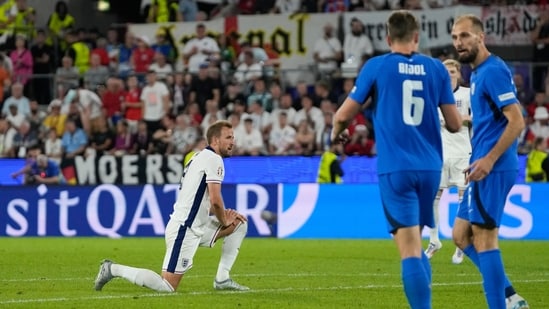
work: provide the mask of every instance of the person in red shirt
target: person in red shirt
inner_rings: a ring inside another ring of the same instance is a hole
[[[149,40],[147,36],[142,36],[137,38],[137,46],[132,53],[130,62],[132,66],[134,71],[137,75],[140,81],[144,81],[145,74],[148,71],[149,67],[153,61],[155,52],[150,46]]]
[[[130,75],[126,81],[127,89],[126,95],[122,106],[122,110],[125,118],[128,124],[129,130],[134,133],[137,132],[137,129],[139,121],[142,120],[143,114],[142,108],[143,104],[140,99],[141,91],[138,84],[138,78],[134,75]]]
[[[349,143],[344,146],[345,154],[352,156],[353,155],[371,156],[375,155],[375,149],[373,140],[368,137],[369,133],[367,127],[364,125],[357,125]]]
[[[110,63],[110,59],[107,51],[106,48],[108,42],[107,42],[106,38],[102,37],[99,37],[96,41],[96,45],[97,47],[93,49],[90,53],[90,58],[92,54],[96,54],[100,56],[100,60],[101,65],[108,67],[109,67]]]
[[[107,80],[106,87],[106,91],[102,95],[103,108],[107,117],[110,119],[112,124],[115,125],[122,117],[122,102],[125,100],[126,94],[122,85],[122,81],[117,78],[112,77]]]

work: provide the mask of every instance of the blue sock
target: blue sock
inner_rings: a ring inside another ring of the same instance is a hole
[[[429,283],[430,285],[432,281],[432,273],[431,266],[430,262],[428,258],[422,250],[422,263],[428,277]]]
[[[495,249],[479,253],[478,256],[480,270],[483,280],[483,285],[487,302],[490,309],[506,309],[505,296],[505,274],[501,257],[500,249]]]
[[[478,254],[476,250],[472,244],[468,245],[463,251],[477,267],[480,271],[480,266]],[[515,294],[516,294],[516,292],[513,287],[505,273],[505,297],[507,298]]]
[[[412,309],[431,309],[431,289],[429,279],[425,269],[421,258],[415,257],[411,257],[402,260],[402,278],[405,294]]]

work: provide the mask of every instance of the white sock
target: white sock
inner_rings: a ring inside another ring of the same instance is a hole
[[[233,233],[225,237],[222,247],[222,251],[220,260],[215,280],[218,282],[224,281],[230,278],[229,274],[235,262],[238,255],[241,244],[246,235],[248,226],[246,222],[244,222],[237,226]]]
[[[438,196],[437,196],[434,201],[433,206],[434,217],[435,227],[431,228],[430,231],[430,242],[433,243],[440,243],[438,225],[439,227],[439,212],[438,208],[439,208],[440,197]]]
[[[146,287],[159,292],[175,292],[172,286],[158,274],[149,269],[137,268],[113,263],[111,266],[111,272],[113,276],[118,277],[124,278],[130,282],[139,286]]]

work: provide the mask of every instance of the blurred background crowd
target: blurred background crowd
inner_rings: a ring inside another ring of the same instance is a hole
[[[194,21],[195,35],[179,49],[169,32],[161,29],[152,37],[130,32],[118,23],[101,32],[94,24],[82,24],[72,16],[67,3],[58,0],[49,11],[36,10],[25,0],[2,0],[0,8],[0,158],[27,158],[36,148],[56,162],[77,156],[88,156],[136,154],[185,154],[204,147],[203,130],[211,123],[220,119],[228,119],[235,127],[236,155],[319,155],[330,148],[329,139],[333,114],[353,87],[356,70],[375,53],[361,21],[353,18],[349,34],[328,23],[324,25],[324,36],[317,39],[311,61],[315,76],[313,84],[302,79],[290,85],[280,73],[278,60],[269,49],[253,45],[232,34],[212,36],[202,21],[241,14],[279,14],[382,10],[403,8],[408,9],[429,9],[461,4],[479,4],[479,1],[426,0],[385,1],[333,0],[203,0],[157,0],[143,1],[134,15],[121,15],[120,21],[151,23],[173,21]],[[547,65],[533,71],[534,81],[526,84],[522,74],[515,74],[514,79],[528,125],[520,141],[520,153],[527,154],[534,148],[544,151],[549,142],[549,89],[546,84]],[[355,118],[350,128],[351,140],[341,151],[347,155],[375,156],[375,132],[369,120],[369,110]],[[549,15],[542,13],[537,27],[532,36],[532,45],[549,44]],[[486,1],[481,5],[534,4],[544,6],[547,1]],[[443,60],[454,56],[449,49],[423,51]],[[544,47],[532,57],[532,61],[549,62],[549,48]],[[119,10],[127,1],[98,1],[98,6],[109,5],[111,10]],[[350,61],[356,62],[354,74],[347,74],[341,69]]]

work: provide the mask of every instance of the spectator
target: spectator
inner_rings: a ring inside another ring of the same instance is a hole
[[[317,180],[318,183],[327,183],[338,184],[343,182],[342,178],[344,174],[341,164],[345,158],[341,144],[334,143],[326,150],[322,154],[320,161]]]
[[[294,119],[296,114],[296,110],[293,108],[292,103],[292,98],[290,94],[286,93],[281,96],[280,104],[278,108],[273,109],[271,113],[271,127],[276,126],[278,125],[279,121],[278,122],[280,112],[284,112],[286,115],[288,123],[294,123]]]
[[[171,96],[172,105],[172,109],[171,114],[177,115],[181,114],[185,109],[187,105],[189,100],[190,84],[187,84],[185,80],[185,75],[179,72],[174,74],[174,83],[170,92]]]
[[[315,130],[316,136],[316,154],[320,155],[326,151],[330,150],[331,144],[332,146],[331,139],[331,132],[333,128],[333,120],[334,112],[324,112],[324,124],[322,130]]]
[[[46,116],[45,112],[39,108],[38,102],[35,100],[30,100],[30,114],[26,117],[29,122],[31,126],[31,130],[32,130],[39,133],[42,128],[42,123]],[[39,134],[40,138],[43,135]]]
[[[138,127],[138,123],[142,120],[143,112],[143,103],[141,100],[141,90],[138,85],[138,81],[136,75],[132,75],[128,77],[126,82],[127,86],[127,90],[123,103],[122,101],[121,109],[124,114],[124,117],[128,125],[130,132],[136,132]]]
[[[132,32],[127,31],[125,35],[124,44],[120,46],[120,48],[117,61],[114,62],[116,67],[115,70],[119,75],[120,77],[124,77],[128,75],[133,69],[132,58],[133,51],[135,47],[135,43],[136,41]]]
[[[294,128],[289,125],[287,120],[287,116],[285,112],[281,111],[278,115],[279,117],[278,122],[278,126],[274,126],[270,133],[269,142],[269,154],[274,155],[288,155],[293,151],[293,147],[295,143],[295,138],[296,132]]]
[[[34,34],[36,13],[35,9],[31,7],[27,4],[27,0],[16,0],[13,8],[10,13],[15,15],[10,16],[15,19],[10,25],[17,37],[17,33],[20,32],[31,38]]]
[[[236,66],[237,66],[243,62],[247,51],[251,51],[253,53],[254,61],[260,64],[265,67],[266,66],[271,66],[275,65],[271,61],[265,49],[259,46],[252,46],[250,42],[245,41],[240,44],[240,51],[238,55]]]
[[[190,125],[196,127],[200,127],[201,124],[203,120],[203,116],[197,103],[191,103],[188,107],[185,112],[185,114],[189,116],[190,121]]]
[[[535,93],[534,92],[531,88],[527,88],[524,82],[524,79],[522,75],[518,73],[513,74],[513,79],[517,92],[517,98],[522,105],[525,106],[534,100]]]
[[[535,139],[539,137],[543,139],[545,143],[549,143],[549,114],[548,109],[544,106],[540,106],[536,108],[534,116],[534,123],[530,125],[530,129]]]
[[[89,69],[84,73],[84,80],[85,88],[95,91],[99,85],[103,85],[109,76],[109,71],[107,67],[101,64],[100,55],[96,53],[92,53],[91,56]]]
[[[151,5],[147,19],[147,23],[161,23],[166,22],[183,21],[182,16],[179,9],[178,0],[153,0]]]
[[[343,81],[343,93],[340,94],[337,100],[337,105],[338,107],[341,106],[341,105],[345,99],[350,93],[352,89],[354,86],[355,81],[354,78],[345,78]]]
[[[295,138],[295,142],[294,147],[295,153],[293,154],[298,155],[309,156],[313,155],[315,151],[316,141],[316,137],[314,129],[311,128],[310,125],[306,119],[300,121],[297,127]]]
[[[59,138],[55,129],[49,129],[46,134],[46,139],[44,145],[45,155],[50,159],[54,161],[60,165],[63,152],[62,153],[62,148],[61,139]]]
[[[62,137],[62,143],[64,158],[72,159],[73,158],[84,153],[85,150],[88,143],[88,139],[86,133],[81,129],[77,127],[75,121],[71,119],[67,119],[65,126],[65,132]]]
[[[146,121],[140,120],[137,125],[137,131],[135,134],[133,139],[134,141],[132,153],[137,154],[142,156],[147,155],[153,153],[154,148],[152,141],[152,134],[148,130]]]
[[[70,103],[68,109],[68,111],[64,112],[63,111],[63,105],[61,109],[62,110],[62,114],[66,114],[66,120],[70,120],[74,121],[77,128],[79,128],[83,129],[85,126],[88,131],[89,129],[89,121],[84,116],[81,112],[80,106],[78,102],[74,101],[75,102]],[[65,130],[63,133],[64,134]]]
[[[269,112],[265,111],[262,104],[258,101],[254,101],[249,105],[248,110],[248,118],[251,118],[253,121],[254,128],[258,129],[263,135],[267,140],[268,136],[267,134],[271,126],[271,117]]]
[[[309,88],[306,82],[301,80],[296,83],[295,92],[293,98],[293,106],[296,111],[301,109],[302,108],[301,103],[302,97],[306,96],[310,96],[312,94],[309,90]]]
[[[152,135],[153,138],[154,152],[158,154],[162,154],[166,155],[171,154],[174,148],[173,145],[173,134],[175,127],[175,119],[173,115],[165,115],[161,121],[161,127],[155,131]],[[150,127],[149,130],[150,133]]]
[[[234,75],[235,80],[242,85],[246,85],[262,77],[263,71],[261,64],[260,64],[254,60],[253,52],[249,50],[244,53],[244,61],[238,66]]]
[[[4,101],[4,97],[7,89],[11,86],[11,73],[8,69],[6,65],[5,65],[7,61],[12,61],[9,58],[2,53],[0,53],[0,103]]]
[[[326,100],[333,103],[334,104],[334,106],[337,101],[337,97],[330,91],[330,87],[329,83],[324,80],[320,80],[315,83],[314,90],[314,99],[313,103],[315,106],[319,106],[322,101]]]
[[[171,147],[173,150],[169,153],[184,154],[189,152],[194,146],[194,141],[198,138],[199,134],[195,127],[191,126],[189,117],[183,114],[176,117],[175,125],[172,134]]]
[[[57,87],[61,87],[61,91],[65,92],[69,89],[78,87],[79,83],[79,73],[78,69],[73,64],[73,59],[65,55],[62,59],[62,67],[57,68],[55,76]]]
[[[253,102],[257,101],[260,102],[264,110],[268,112],[272,111],[272,96],[268,91],[265,84],[265,79],[260,78],[255,80],[253,86],[253,91],[248,97],[247,102],[248,108]]]
[[[547,65],[544,63],[549,62],[549,12],[545,11],[541,11],[539,15],[539,19],[536,23],[536,27],[531,33],[531,38],[534,46],[533,63],[534,61],[533,76],[533,80],[534,84],[533,87],[535,91],[539,92],[544,90],[544,81],[547,75]]]
[[[276,0],[276,1],[271,11],[272,13],[281,14],[293,14],[299,11],[301,7],[301,1],[299,0]]]
[[[176,59],[176,51],[174,46],[167,37],[168,35],[167,30],[161,27],[156,33],[155,37],[156,41],[151,47],[156,53],[160,53],[164,55],[165,60],[170,63],[175,63]]]
[[[13,74],[12,78],[13,82],[20,82],[24,87],[28,81],[31,77],[33,73],[33,60],[31,52],[26,48],[26,37],[21,34],[17,34],[15,42],[15,49],[10,53],[10,57],[13,64]]]
[[[58,1],[55,5],[55,10],[50,16],[48,20],[48,33],[50,34],[47,40],[47,44],[51,46],[58,44],[61,50],[65,50],[67,46],[67,42],[65,40],[65,35],[69,30],[74,28],[75,23],[74,18],[69,13],[69,9],[64,1]]]
[[[321,12],[331,13],[340,12],[344,12],[348,11],[349,5],[349,0],[319,0],[318,3],[318,11]]]
[[[65,130],[65,124],[67,116],[66,114],[61,114],[62,101],[57,99],[53,99],[48,107],[48,114],[43,121],[43,125],[46,130],[54,130],[59,138],[62,136]]]
[[[79,37],[77,31],[72,30],[67,33],[67,41],[69,45],[67,50],[66,55],[71,58],[74,65],[78,70],[79,75],[83,75],[87,71],[89,67],[90,55],[90,49],[86,43],[81,39]]]
[[[219,63],[221,71],[225,74],[230,74],[234,71],[235,67],[234,65],[236,60],[236,50],[234,45],[232,32],[227,35],[223,33],[219,34],[217,38],[218,45],[220,49],[220,56]]]
[[[201,114],[204,115],[206,111],[206,100],[213,100],[219,102],[221,94],[221,85],[218,80],[211,78],[208,73],[208,69],[209,67],[207,63],[201,64],[197,75],[193,76],[190,87],[189,100],[192,103],[196,103],[199,105]]]
[[[126,95],[123,87],[123,83],[120,79],[113,77],[107,79],[106,87],[106,91],[102,94],[101,98],[102,100],[104,113],[107,117],[110,123],[114,126],[122,117],[122,104],[125,99]]]
[[[184,63],[187,63],[188,71],[193,74],[198,73],[200,65],[212,59],[218,59],[220,51],[218,44],[213,38],[206,36],[206,28],[204,24],[200,23],[196,26],[196,37],[188,41],[185,45],[183,51],[183,55]]]
[[[344,60],[348,65],[352,65],[356,68],[357,72],[364,62],[368,59],[373,56],[374,50],[373,45],[369,37],[365,34],[364,29],[364,24],[356,17],[351,20],[351,33],[345,34],[344,42],[343,46],[344,56]]]
[[[42,150],[40,146],[38,145],[34,145],[28,149],[26,158],[25,159],[25,165],[19,170],[11,174],[11,177],[15,179],[19,177],[20,175],[24,175],[24,179],[23,179],[22,183],[26,183],[26,178],[30,175],[32,170],[32,166],[36,161],[37,157],[41,154]]]
[[[23,121],[20,125],[13,139],[11,154],[11,157],[20,158],[25,158],[27,155],[27,150],[34,146],[38,145],[39,143],[38,137],[36,133],[30,130],[30,125],[27,121]]]
[[[280,100],[283,93],[282,87],[278,81],[272,81],[269,87],[269,91],[271,95],[271,103],[273,110],[279,107],[280,105]]]
[[[239,130],[235,132],[236,150],[236,155],[251,156],[257,156],[261,154],[263,150],[264,146],[263,137],[261,133],[258,129],[254,127],[252,118],[248,116],[244,120],[243,130]]]
[[[131,152],[134,146],[133,145],[134,141],[133,140],[133,134],[129,133],[128,125],[126,121],[122,120],[116,124],[116,134],[114,140],[114,146],[109,152],[110,154],[118,157],[122,156]]]
[[[100,65],[105,67],[108,68],[110,64],[110,60],[109,55],[107,49],[107,39],[103,37],[98,37],[95,42],[95,48],[92,49],[90,53],[90,57],[94,55],[98,55],[100,60]],[[91,57],[90,59],[90,65],[91,63]]]
[[[65,182],[64,178],[60,171],[59,164],[55,161],[50,159],[45,155],[41,154],[37,156],[36,161],[31,165],[30,172],[25,182],[27,184],[46,184],[50,185],[57,184],[61,184]]]
[[[16,133],[16,130],[10,128],[9,122],[6,120],[2,118],[0,118],[0,158],[3,158],[11,156],[10,152],[13,146],[13,139]]]
[[[196,1],[197,0],[180,0],[179,3],[179,13],[180,11],[182,21],[188,22],[189,21],[196,21],[197,16],[198,12],[198,7]]]
[[[17,81],[16,83],[12,84],[11,89],[11,96],[6,99],[3,106],[2,111],[2,115],[6,116],[8,113],[8,109],[10,105],[15,104],[20,114],[26,117],[30,115],[30,102],[28,98],[23,95],[23,85]]]
[[[301,101],[302,109],[296,112],[296,114],[293,120],[293,125],[297,127],[302,120],[307,120],[310,126],[315,130],[321,130],[324,123],[324,117],[322,111],[317,107],[313,106],[313,102],[310,96],[304,96]]]
[[[140,99],[143,103],[143,119],[147,122],[147,126],[150,132],[154,132],[160,128],[162,118],[170,112],[169,92],[165,84],[157,81],[157,77],[155,71],[149,71],[146,76],[147,80],[147,85],[143,88]]]
[[[154,56],[154,60],[152,64],[149,66],[149,70],[155,71],[157,74],[158,79],[162,81],[166,81],[167,77],[171,74],[173,73],[173,69],[172,65],[168,63],[166,57],[162,52],[156,51]]]
[[[46,44],[46,34],[44,30],[40,29],[37,32],[34,45],[31,48],[31,52],[33,60],[33,74],[48,75],[53,73],[53,68],[52,64],[54,59],[53,54],[53,49],[50,45]],[[33,77],[32,84],[33,94],[36,98],[39,104],[44,106],[50,103],[52,95],[50,78],[46,76]]]
[[[532,151],[528,154],[527,158],[526,169],[526,182],[547,182],[549,173],[549,159],[547,159],[548,155],[546,151],[547,146],[546,143],[542,137],[537,137],[534,142]]]
[[[106,50],[108,54],[110,59],[115,59],[116,56],[119,55],[120,49],[122,45],[119,40],[119,33],[117,29],[118,28],[112,27],[107,30],[107,38],[106,36],[107,41]]]
[[[132,51],[131,58],[130,62],[134,72],[137,74],[139,79],[142,80],[143,76],[148,70],[153,61],[154,55],[155,54],[153,49],[149,47],[150,43],[147,36],[141,36],[137,38],[137,47]]]
[[[548,98],[546,93],[544,92],[536,92],[534,96],[534,100],[526,106],[526,111],[528,115],[528,116],[533,117],[537,107],[543,106],[544,107],[549,107]]]
[[[82,123],[84,131],[88,134],[97,130],[97,129],[100,124],[98,119],[105,116],[102,109],[102,102],[99,96],[94,92],[90,90],[86,89],[71,89],[67,94],[65,98],[64,105],[62,109],[62,113],[71,103],[76,102],[78,103],[79,111],[81,114],[83,122]]]
[[[369,138],[369,133],[367,128],[363,125],[357,125],[354,133],[351,137],[351,141],[345,146],[345,154],[349,155],[370,156],[375,155],[374,143],[372,139]]]
[[[235,102],[239,101],[243,103],[246,99],[242,93],[239,84],[234,81],[229,81],[226,86],[226,90],[220,100],[220,105],[219,103],[220,108],[224,113],[227,118],[234,110]]]
[[[12,128],[13,128],[18,131],[20,127],[23,122],[26,122],[26,117],[20,113],[18,112],[18,108],[16,104],[10,104],[9,107],[9,112],[6,117],[6,119]]]
[[[206,132],[207,128],[213,123],[216,121],[220,120],[224,120],[225,118],[222,111],[219,110],[218,106],[218,102],[217,102],[213,100],[209,100],[207,101],[206,102],[206,112],[201,123],[201,126],[202,132]]]
[[[368,0],[351,0],[350,3],[349,7],[349,11],[372,11],[383,10],[383,8],[379,8],[377,4],[376,6],[376,1]],[[381,1],[384,2],[386,1]]]
[[[323,37],[316,40],[313,50],[313,57],[321,78],[330,78],[333,73],[337,70],[339,63],[342,59],[343,56],[341,43],[338,38],[334,36],[334,28],[332,24],[328,23],[324,25],[324,33]]]

